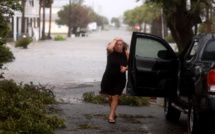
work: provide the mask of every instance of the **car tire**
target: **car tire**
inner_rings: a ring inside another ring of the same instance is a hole
[[[191,134],[196,134],[198,132],[197,129],[197,123],[198,121],[196,111],[193,105],[194,104],[190,104],[188,114],[188,133]]]
[[[173,121],[178,121],[180,117],[181,113],[182,112],[176,109],[171,105],[172,101],[173,100],[169,98],[165,98],[164,101],[164,113],[166,120]]]
[[[204,134],[202,133],[207,134],[208,132],[208,130],[207,125],[208,125],[206,120],[208,119],[202,117],[201,119],[201,117],[196,109],[195,105],[192,103],[190,103],[188,113],[188,134]]]

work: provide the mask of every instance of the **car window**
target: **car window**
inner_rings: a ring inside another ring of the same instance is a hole
[[[190,60],[194,57],[198,50],[199,46],[199,42],[194,42],[194,44],[193,44],[191,49],[187,55],[185,59],[188,60]]]
[[[147,38],[137,38],[136,43],[136,53],[135,55],[139,57],[148,58],[161,58],[166,59],[168,55],[167,52],[168,54],[167,48],[160,43],[160,42]]]
[[[215,60],[215,41],[209,41],[206,46],[203,53],[202,58],[202,60]]]

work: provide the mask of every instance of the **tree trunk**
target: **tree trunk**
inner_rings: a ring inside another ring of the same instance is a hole
[[[43,0],[43,21],[42,34],[42,40],[45,40],[45,0]]]
[[[144,24],[144,33],[146,33],[146,21]]]
[[[39,40],[41,36],[40,37],[41,31],[40,33],[41,29],[41,8],[42,2],[43,1],[39,0],[39,21],[38,25],[39,29]]]
[[[151,33],[160,37],[162,37],[162,32],[161,19],[162,18],[158,17],[154,19],[152,23],[151,29]]]
[[[21,32],[24,33],[25,33],[25,0],[22,0],[22,5],[23,9],[22,16],[22,27]]]
[[[48,1],[50,2],[50,7],[49,20],[49,27],[48,38],[51,39],[51,26],[52,12],[52,0]]]
[[[69,11],[68,18],[69,16],[68,20],[69,18],[68,23],[68,37],[72,36],[71,35],[71,0],[69,0]]]
[[[181,0],[181,2],[180,4],[175,6],[176,10],[176,12],[172,13],[168,12],[169,7],[173,6],[171,5],[164,5],[164,12],[166,16],[165,17],[167,24],[170,30],[172,35],[175,40],[178,47],[179,51],[182,51],[188,42],[189,42],[193,35],[192,26],[196,24],[192,22],[192,18],[188,17],[186,13],[186,0]],[[169,15],[171,16],[168,16]]]
[[[76,35],[77,37],[77,27],[73,27],[72,29],[72,33]]]

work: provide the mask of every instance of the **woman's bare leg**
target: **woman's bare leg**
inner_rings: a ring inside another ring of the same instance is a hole
[[[110,95],[108,95],[109,103],[110,108],[111,108],[112,98],[112,96]]]
[[[112,99],[110,111],[109,119],[114,119],[116,109],[118,104],[119,96],[120,95],[116,95],[112,96]]]

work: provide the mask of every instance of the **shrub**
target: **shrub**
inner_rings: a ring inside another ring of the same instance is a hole
[[[149,103],[149,98],[147,97],[143,97],[131,96],[127,96],[123,94],[123,96],[122,94],[119,98],[119,103],[117,104],[122,105],[138,106],[148,105]],[[94,92],[86,92],[88,93],[84,93],[83,96],[83,101],[97,104],[106,103],[108,103],[107,97],[103,95],[95,95]]]
[[[51,104],[56,103],[56,102],[53,95],[49,90],[44,87],[38,86],[33,85],[33,83],[23,85],[22,83],[18,84],[17,84],[12,80],[2,80],[4,81],[0,81],[0,133],[9,134],[21,134],[19,133],[28,134],[36,134],[36,133],[40,134],[44,133],[45,134],[53,134],[53,129],[58,128],[65,127],[65,120],[60,118],[56,115],[52,116],[51,115],[47,115],[47,109],[50,109],[45,105],[47,104]],[[49,101],[44,101],[47,100]]]
[[[7,43],[7,38],[11,30],[10,31],[10,26],[11,25],[7,24],[7,22],[3,16],[0,16],[0,21],[1,19],[0,26],[0,32],[1,30],[0,35],[0,45],[3,45]]]
[[[119,103],[118,101],[119,105],[126,105],[135,106],[139,106],[148,105],[149,103],[149,98],[147,97],[131,96],[121,95],[119,98]]]
[[[16,47],[20,47],[27,48],[27,47],[32,41],[33,40],[29,37],[25,37],[27,38],[24,38],[20,40],[16,41],[15,46]]]
[[[3,70],[4,70],[3,65],[3,63],[10,62],[14,60],[15,58],[13,54],[10,50],[10,48],[9,48],[4,45],[0,45],[0,72],[1,70],[0,74],[0,78],[4,78],[3,75],[2,69]]]
[[[3,65],[4,64],[0,63],[0,71],[4,70],[3,69]],[[0,79],[5,77],[2,75],[5,73],[1,72],[0,73]]]
[[[0,63],[4,63],[13,61],[15,58],[13,54],[10,50],[10,48],[9,48],[4,45],[0,45]]]
[[[83,100],[86,102],[88,102],[96,104],[107,103],[108,102],[107,98],[103,95],[97,95],[97,96],[93,93],[95,92],[86,92],[88,93],[84,93],[83,96]]]
[[[57,41],[62,41],[67,39],[61,35],[58,35],[54,37],[54,40]]]

